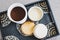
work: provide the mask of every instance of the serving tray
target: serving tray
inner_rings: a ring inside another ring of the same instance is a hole
[[[48,31],[48,33],[46,37],[44,38],[46,39],[59,35],[59,33],[57,29],[56,23],[54,19],[54,17],[50,8],[50,6],[47,0],[42,0],[29,4],[25,5],[27,9],[27,11],[28,11],[30,7],[34,6],[38,6],[42,8],[44,12],[44,18],[43,16],[42,20],[41,20],[38,22],[46,25],[47,25]],[[26,37],[26,36],[21,35],[18,31],[16,27],[17,24],[13,22],[11,22],[7,16],[7,11],[2,11],[4,12],[0,12],[0,27],[2,34],[3,40],[5,40],[5,37],[8,36],[13,35],[20,39],[21,40],[40,40],[38,39],[33,36]],[[29,18],[28,17],[28,19],[29,19]]]

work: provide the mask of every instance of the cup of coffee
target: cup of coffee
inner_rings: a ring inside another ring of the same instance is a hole
[[[41,39],[46,37],[47,35],[48,30],[46,26],[47,25],[41,24],[37,24],[34,28],[34,29],[33,33],[36,38]]]
[[[35,24],[35,23],[31,21],[28,21],[24,22],[21,26],[20,24],[16,24],[17,29],[20,34],[24,36],[32,36],[33,35],[33,31]]]
[[[38,21],[42,19],[43,17],[43,11],[40,7],[36,6],[34,6],[30,8],[28,12],[28,14],[29,18],[33,21]]]
[[[16,23],[21,24],[25,22],[27,18],[27,10],[25,6],[23,4],[19,3],[15,3],[13,4],[8,8],[7,15],[11,21]]]

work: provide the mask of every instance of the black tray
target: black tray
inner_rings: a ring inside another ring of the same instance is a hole
[[[59,35],[59,33],[57,29],[56,23],[54,19],[53,15],[48,2],[47,0],[41,0],[43,1],[39,1],[29,4],[25,5],[28,11],[29,9],[29,8],[35,5],[36,6],[38,6],[42,8],[44,12],[44,16],[42,20],[39,21],[39,23],[43,23],[43,24],[47,25],[48,31],[48,36],[47,34],[46,39]],[[5,40],[5,37],[11,35],[13,35],[17,37],[21,40],[39,40],[33,36],[26,37],[20,34],[17,29],[16,27],[16,23],[11,22],[8,18],[7,15],[7,11],[2,11],[4,12],[0,12],[0,28],[2,32],[2,34],[3,40]]]

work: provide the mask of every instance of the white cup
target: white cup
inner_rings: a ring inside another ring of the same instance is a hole
[[[30,8],[28,12],[28,14],[29,18],[33,21],[38,21],[42,19],[43,17],[43,11],[40,7],[36,6],[34,6]]]
[[[33,33],[36,38],[41,39],[46,37],[47,35],[48,30],[47,27],[43,24],[37,24],[34,28],[34,32]]]
[[[8,8],[7,15],[11,21],[16,23],[20,24],[24,23],[27,19],[27,10],[25,6],[23,4],[19,3],[15,3],[13,4]],[[16,7],[20,7],[24,9],[25,11],[25,16],[22,20],[18,21],[16,21],[12,19],[10,14],[11,14],[12,9]]]

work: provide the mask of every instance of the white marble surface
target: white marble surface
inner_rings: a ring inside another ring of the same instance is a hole
[[[7,10],[10,5],[14,3],[18,3],[16,2],[20,3],[24,4],[24,5],[32,2],[39,1],[37,0],[0,0],[0,12],[3,11]]]
[[[57,27],[60,33],[60,7],[59,3],[60,5],[60,0],[48,0],[50,4],[54,17],[57,25]],[[3,11],[7,10],[9,6],[13,3],[20,2],[18,3],[26,4],[37,1],[39,0],[0,0],[0,12]],[[49,39],[47,40],[60,40],[60,35]]]

